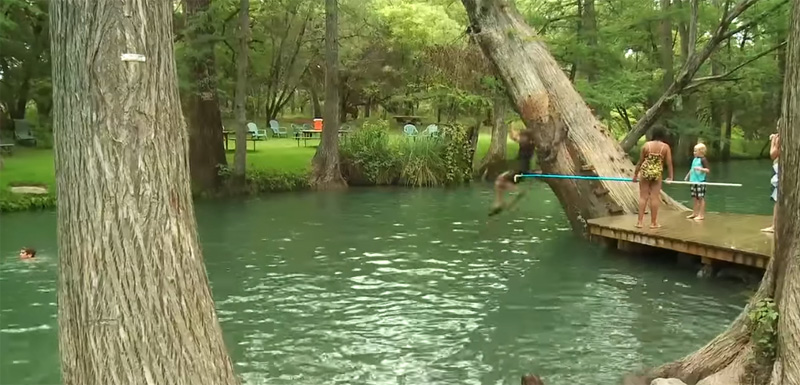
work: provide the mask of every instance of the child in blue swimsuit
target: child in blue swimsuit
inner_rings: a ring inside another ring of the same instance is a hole
[[[707,174],[710,172],[709,165],[705,157],[707,149],[703,143],[698,143],[694,148],[694,158],[690,170],[684,179],[693,183],[690,188],[691,194],[694,201],[693,213],[687,217],[688,219],[703,220],[705,212],[705,205],[706,185],[701,183],[706,181]]]

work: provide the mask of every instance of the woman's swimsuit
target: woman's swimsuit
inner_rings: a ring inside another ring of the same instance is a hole
[[[640,179],[650,181],[654,181],[661,180],[663,171],[663,154],[666,144],[662,144],[661,150],[657,153],[649,151],[645,159],[642,164],[640,171]]]

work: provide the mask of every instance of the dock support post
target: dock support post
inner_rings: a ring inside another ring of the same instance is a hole
[[[704,257],[702,257],[701,260],[702,265],[701,269],[697,273],[697,278],[709,278],[714,276],[715,270],[712,259]]]

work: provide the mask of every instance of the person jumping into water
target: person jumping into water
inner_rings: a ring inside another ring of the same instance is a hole
[[[506,171],[498,176],[495,182],[495,199],[490,212],[489,216],[499,214],[503,209],[507,207],[504,201],[504,192],[511,190],[515,190],[518,182],[514,180],[515,175],[526,173],[530,173],[530,165],[534,152],[534,147],[532,131],[528,129],[517,132],[513,130],[509,133],[509,137],[520,144],[515,169]],[[518,200],[523,195],[521,191]]]

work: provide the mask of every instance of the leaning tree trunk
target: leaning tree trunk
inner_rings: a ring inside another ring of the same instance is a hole
[[[702,379],[699,384],[749,385],[753,383],[775,385],[800,385],[800,290],[800,2],[794,1],[791,28],[787,50],[787,65],[783,88],[782,121],[779,131],[781,137],[779,196],[774,257],[770,262],[758,290],[740,315],[727,330],[698,351],[676,362],[665,365],[653,372],[655,376],[688,379]],[[765,363],[754,360],[754,353],[770,349],[751,334],[754,326],[749,317],[760,301],[773,298],[777,306],[776,359]]]
[[[50,6],[56,175],[57,179],[59,272],[58,289],[58,311],[62,380],[65,385],[151,384],[238,384],[215,311],[198,240],[190,190],[188,134],[180,107],[172,37],[172,2],[149,1],[52,0]]]
[[[537,148],[537,161],[543,172],[574,175],[588,172],[604,176],[632,176],[634,167],[627,155],[594,116],[534,31],[526,24],[513,6],[504,0],[463,0],[471,23],[471,30],[487,58],[493,62],[504,83],[509,97],[527,127],[534,130],[534,142]],[[636,184],[615,182],[595,182],[560,179],[547,179],[548,183],[560,201],[574,229],[582,229],[585,219],[624,213],[635,213],[638,205],[638,193]],[[678,203],[663,194],[667,206],[675,208],[684,208]]]
[[[346,185],[339,166],[338,134],[339,126],[339,116],[338,31],[338,0],[325,0],[326,18],[326,35],[325,39],[326,51],[325,97],[324,114],[324,128],[322,134],[322,140],[312,161],[313,167],[313,172],[311,184],[314,189],[328,189],[344,187]]]
[[[247,121],[246,116],[247,112],[246,105],[248,77],[247,72],[249,57],[249,0],[241,0],[239,12],[239,42],[238,51],[236,56],[237,74],[235,100],[235,111],[237,123],[235,137],[234,171],[233,170],[234,181],[241,187],[245,181],[246,163],[246,151]]]
[[[227,165],[224,149],[222,124],[217,93],[214,52],[214,45],[208,37],[214,33],[209,14],[210,0],[186,0],[186,11],[192,25],[187,31],[187,39],[193,52],[191,56],[191,73],[194,85],[187,101],[190,153],[190,166],[192,183],[199,191],[213,191],[218,187],[221,180],[218,167]]]
[[[492,135],[489,150],[482,160],[477,170],[477,174],[482,176],[486,179],[493,179],[507,167],[507,152],[508,126],[505,121],[506,117],[507,101],[506,97],[498,95],[494,98],[493,105],[493,120]]]

